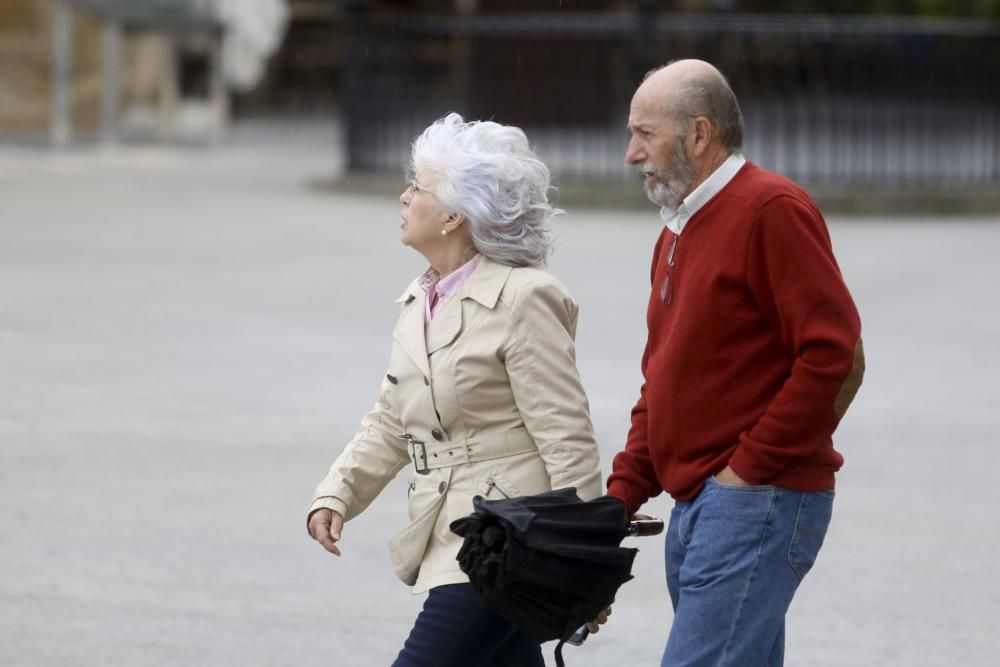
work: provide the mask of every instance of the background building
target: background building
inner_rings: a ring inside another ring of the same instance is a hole
[[[230,117],[325,116],[341,125],[346,164],[351,172],[396,174],[405,160],[409,141],[422,127],[449,111],[522,126],[562,181],[616,182],[630,177],[620,156],[629,95],[647,70],[677,57],[699,57],[714,62],[730,77],[747,117],[747,151],[757,162],[812,186],[969,188],[1000,185],[1000,0],[941,2],[934,0],[855,2],[734,0],[657,2],[653,0],[370,0],[148,0],[142,4],[112,0],[9,0],[0,11],[0,133],[28,137],[47,129],[58,140],[67,125],[103,135],[220,138]],[[59,32],[58,7],[75,9],[70,27]],[[59,53],[68,54],[67,85],[58,86]],[[117,25],[124,36],[117,43],[107,25]]]

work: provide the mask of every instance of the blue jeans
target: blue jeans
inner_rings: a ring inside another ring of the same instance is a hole
[[[392,667],[544,667],[540,645],[483,604],[469,583],[438,586],[431,589],[411,632]]]
[[[672,511],[666,537],[666,575],[675,617],[660,667],[781,667],[784,656],[785,615],[800,582],[812,566],[822,545],[832,513],[834,492],[800,492],[768,485],[744,487],[727,486],[710,477],[701,493],[690,501],[677,503]]]

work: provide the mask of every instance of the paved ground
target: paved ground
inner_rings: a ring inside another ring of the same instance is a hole
[[[378,667],[393,659],[420,604],[392,575],[385,543],[403,523],[405,487],[397,482],[345,532],[343,560],[330,558],[304,534],[304,512],[312,489],[372,401],[386,360],[397,293],[422,267],[420,258],[399,244],[394,200],[313,192],[302,183],[336,168],[327,136],[313,128],[304,132],[273,131],[212,151],[129,148],[110,153],[82,150],[60,154],[0,147],[0,665],[294,665]],[[794,604],[789,623],[788,664],[795,667],[1000,665],[999,511],[1000,341],[1000,219],[984,220],[831,220],[836,250],[862,312],[869,365],[865,386],[837,436],[847,460],[828,544]],[[578,352],[606,467],[623,439],[638,384],[647,260],[659,224],[654,213],[573,211],[559,223],[560,248],[551,265],[582,304]],[[624,587],[611,624],[581,649],[566,649],[573,667],[656,664],[670,622],[659,539],[641,540],[635,580]],[[671,504],[659,497],[646,509],[665,516]]]

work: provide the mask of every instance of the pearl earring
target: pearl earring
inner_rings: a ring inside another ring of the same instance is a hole
[[[441,235],[443,236],[447,236],[448,232],[446,229],[442,229],[441,231]]]

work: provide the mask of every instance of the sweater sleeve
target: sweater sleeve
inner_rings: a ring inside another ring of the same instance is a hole
[[[648,432],[646,390],[646,376],[649,353],[649,343],[647,338],[641,365],[644,381],[640,389],[640,395],[631,412],[631,424],[624,450],[618,453],[613,460],[612,473],[607,480],[608,494],[625,502],[630,515],[636,513],[647,500],[658,495],[662,490],[651,459],[648,447]],[[655,274],[655,270],[666,235],[665,230],[658,240],[654,250],[650,273],[650,281],[652,290]]]
[[[729,464],[740,477],[755,485],[766,481],[794,460],[811,456],[830,438],[860,385],[864,367],[859,316],[836,263],[825,223],[816,206],[792,196],[780,196],[765,204],[758,213],[748,249],[747,282],[763,314],[788,351],[792,362],[790,375],[756,423],[742,434]]]

